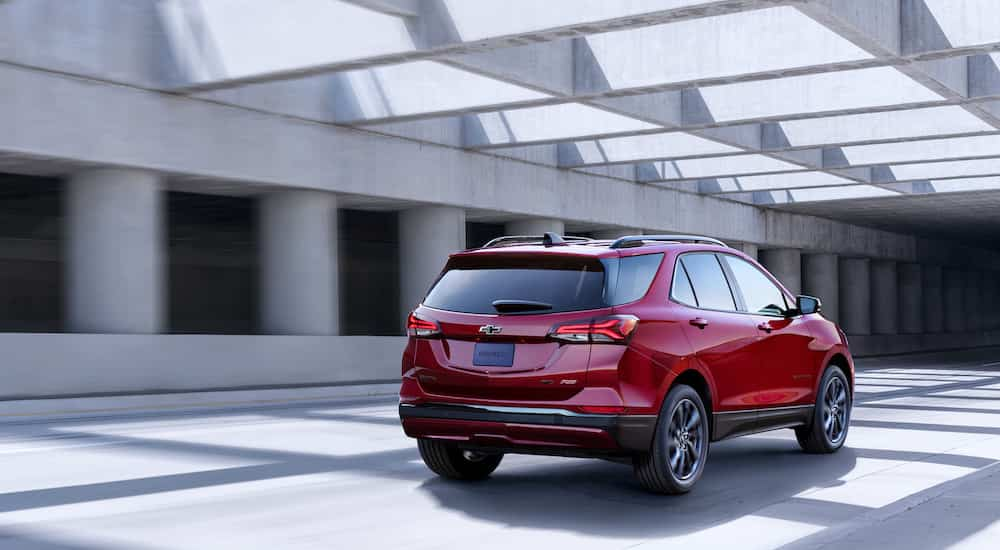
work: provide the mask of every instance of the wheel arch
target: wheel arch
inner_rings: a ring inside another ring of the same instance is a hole
[[[713,411],[715,408],[713,401],[715,395],[713,386],[709,378],[695,368],[690,368],[677,375],[663,393],[661,397],[661,403],[672,388],[681,384],[687,385],[693,388],[701,398],[704,406],[708,415],[708,425],[710,439],[714,428],[712,420],[711,422]]]
[[[816,391],[819,391],[818,385],[821,381],[823,373],[831,366],[837,366],[843,371],[847,379],[849,388],[853,394],[855,388],[854,371],[852,363],[846,354],[839,351],[833,351],[826,360],[820,375],[817,379],[817,386]]]

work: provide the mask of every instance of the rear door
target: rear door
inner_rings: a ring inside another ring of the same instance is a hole
[[[421,342],[432,355],[416,359],[422,370],[419,378],[426,391],[443,395],[498,400],[565,400],[585,387],[590,345],[561,345],[547,336],[555,325],[610,313],[604,297],[605,267],[597,258],[580,256],[539,254],[528,255],[489,254],[453,258],[416,313],[440,325],[441,339]]]
[[[738,311],[736,298],[730,287],[718,258],[712,252],[691,252],[680,255],[676,263],[671,292],[671,299],[685,308],[684,313],[688,318],[683,328],[698,361],[709,370],[715,382],[721,412],[753,408],[754,395],[758,388],[756,377],[756,363],[751,349],[757,338],[757,331],[750,317]]]
[[[720,254],[729,276],[742,299],[742,307],[751,317],[758,333],[758,339],[753,346],[754,355],[759,361],[757,381],[759,385],[752,400],[758,407],[775,407],[792,405],[811,401],[814,374],[814,370],[810,365],[813,360],[809,348],[812,337],[805,321],[801,316],[787,316],[792,306],[784,291],[759,268],[751,263],[734,255]]]

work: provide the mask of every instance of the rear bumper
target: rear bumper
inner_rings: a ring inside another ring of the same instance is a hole
[[[655,415],[620,415],[586,414],[561,409],[509,407],[426,403],[422,404],[400,403],[399,413],[405,432],[411,437],[425,437],[465,442],[471,446],[503,448],[512,450],[541,451],[546,450],[553,454],[561,454],[558,450],[608,452],[643,452],[650,448],[657,419]]]

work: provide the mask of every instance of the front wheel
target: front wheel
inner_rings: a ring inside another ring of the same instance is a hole
[[[849,426],[852,403],[851,390],[844,373],[838,366],[830,366],[824,374],[820,384],[811,425],[800,427],[795,430],[797,440],[803,450],[809,453],[824,454],[836,452],[846,441]]]
[[[648,491],[665,494],[682,494],[690,491],[702,474],[707,457],[709,445],[708,417],[701,396],[688,385],[677,385],[668,392],[660,413],[651,450],[636,457],[633,462],[635,474],[641,485]]]
[[[496,469],[503,458],[503,454],[488,454],[462,449],[453,444],[431,439],[418,439],[418,448],[425,465],[435,473],[445,478],[468,481],[485,479]]]

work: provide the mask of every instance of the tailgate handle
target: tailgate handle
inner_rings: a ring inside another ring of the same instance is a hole
[[[699,329],[703,330],[708,326],[709,322],[706,319],[698,317],[700,318],[691,319],[689,322],[692,326],[698,327]]]

